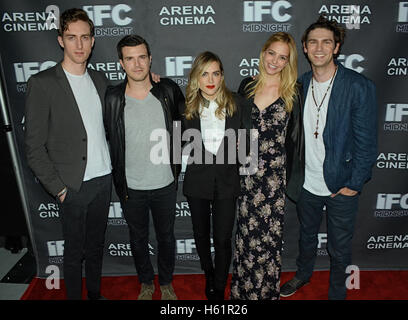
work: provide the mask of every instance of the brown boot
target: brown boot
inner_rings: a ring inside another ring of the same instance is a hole
[[[153,283],[142,283],[141,286],[141,290],[137,299],[140,300],[152,300],[152,296],[154,292],[155,288]]]
[[[161,300],[178,300],[178,299],[174,291],[172,284],[170,284],[161,286],[160,287],[162,293]]]

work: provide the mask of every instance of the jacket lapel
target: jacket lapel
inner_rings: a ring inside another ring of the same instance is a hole
[[[62,67],[61,63],[58,63],[56,67],[57,82],[58,82],[66,96],[69,100],[68,103],[70,104],[74,104],[76,107],[76,101],[68,80]]]
[[[303,106],[302,106],[304,109],[305,102],[307,95],[310,83],[312,76],[312,71],[308,72],[304,75],[302,80],[301,82],[303,86]]]
[[[340,97],[341,87],[343,82],[344,72],[344,67],[338,63],[337,62],[338,68],[336,76],[334,80],[329,100],[328,109],[328,113],[327,117],[329,117],[329,112],[334,112],[335,115],[339,106],[338,99]]]
[[[233,128],[234,130],[234,117],[235,116],[231,117],[227,115],[225,117],[225,132],[228,129]]]
[[[343,83],[344,71],[343,66],[336,62],[335,62],[338,67],[337,73],[332,86],[331,93],[329,99],[327,113],[326,121],[326,125],[323,133],[323,137],[326,144],[329,138],[331,138],[333,130],[336,126],[338,119],[338,115],[345,111],[338,108],[340,107],[339,103],[339,99],[341,98],[341,87]]]
[[[97,77],[95,77],[94,71],[90,69],[88,69],[88,72],[94,84],[97,91],[102,105],[104,104],[104,99],[106,88],[106,84],[100,81],[99,80]]]
[[[201,122],[200,117],[194,117],[192,121],[192,128],[194,128],[200,131],[201,133]]]

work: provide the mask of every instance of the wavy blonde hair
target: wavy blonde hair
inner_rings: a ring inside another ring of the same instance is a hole
[[[199,87],[199,79],[211,63],[216,62],[219,64],[222,77],[221,82],[215,101],[217,103],[218,107],[215,114],[219,119],[224,119],[226,114],[231,117],[235,112],[236,108],[235,103],[231,91],[226,87],[224,79],[224,71],[222,63],[219,57],[211,52],[207,51],[198,55],[195,59],[189,75],[189,80],[186,89],[186,102],[185,119],[190,120],[201,115],[200,110],[200,105],[204,105],[204,98]]]
[[[286,109],[290,113],[292,110],[296,94],[297,68],[297,64],[298,56],[295,42],[292,36],[285,32],[277,32],[268,38],[268,39],[264,44],[261,51],[259,61],[259,74],[246,86],[249,88],[248,98],[254,96],[258,91],[262,89],[266,81],[267,74],[264,65],[264,54],[271,44],[275,42],[282,42],[287,44],[289,48],[289,61],[280,73],[280,77],[279,94],[285,103]]]

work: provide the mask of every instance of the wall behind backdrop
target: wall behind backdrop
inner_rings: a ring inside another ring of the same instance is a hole
[[[363,0],[263,1],[222,0],[161,0],[157,1],[127,0],[118,1],[108,0],[77,1],[47,0],[2,0],[0,6],[0,19],[1,66],[4,76],[15,143],[19,156],[18,166],[21,172],[28,209],[26,215],[37,259],[38,277],[47,277],[47,265],[61,265],[63,261],[63,244],[58,205],[43,189],[27,166],[23,144],[25,95],[28,77],[54,65],[62,59],[62,50],[58,47],[55,17],[70,7],[79,7],[87,11],[96,26],[95,47],[88,67],[104,72],[113,85],[124,79],[124,73],[120,66],[116,55],[115,46],[124,35],[135,33],[144,37],[150,43],[153,59],[152,70],[162,76],[171,78],[185,91],[188,74],[195,56],[206,49],[217,53],[223,61],[227,86],[235,91],[243,78],[257,74],[259,50],[271,33],[279,31],[289,31],[296,39],[299,52],[299,75],[310,68],[302,53],[300,39],[304,30],[322,14],[339,22],[347,28],[347,37],[339,59],[345,66],[365,75],[376,83],[378,100],[378,158],[373,170],[373,178],[365,187],[360,198],[360,205],[353,243],[353,263],[361,269],[408,269],[408,92],[407,87],[408,53],[408,2],[391,0],[375,1]],[[135,274],[129,243],[127,227],[116,194],[113,194],[107,231],[103,275]],[[201,273],[194,242],[188,204],[179,187],[176,224],[176,273]],[[297,253],[298,225],[294,204],[288,201],[285,224],[283,266],[283,271],[296,270],[295,261]],[[326,249],[327,237],[325,221],[323,221],[319,235],[317,269],[328,269],[329,257]],[[156,246],[154,232],[151,227],[150,252],[155,262]],[[179,179],[180,188],[183,180],[183,174]]]

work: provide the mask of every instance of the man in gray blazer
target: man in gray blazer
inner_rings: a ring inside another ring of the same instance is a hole
[[[64,275],[67,299],[82,299],[82,261],[85,260],[86,283],[89,299],[101,299],[100,286],[104,241],[111,195],[111,162],[103,122],[104,96],[108,82],[103,74],[92,70],[87,70],[87,61],[91,53],[94,42],[94,26],[84,10],[78,9],[69,9],[61,14],[58,41],[64,52],[63,60],[54,67],[32,76],[28,83],[25,116],[26,122],[25,141],[28,164],[44,187],[60,204],[60,213],[64,241]]]

